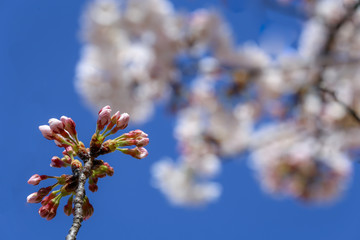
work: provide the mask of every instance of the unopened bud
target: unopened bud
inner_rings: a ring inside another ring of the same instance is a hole
[[[64,123],[61,121],[55,118],[51,118],[48,122],[51,129],[54,133],[59,134],[63,132],[64,130]]]
[[[74,168],[82,168],[82,165],[80,161],[78,160],[73,160],[71,163],[71,167]]]
[[[83,209],[84,220],[85,220],[89,219],[92,215],[94,211],[94,209],[92,205],[91,205],[87,196],[85,196],[84,202],[82,207]]]
[[[61,121],[64,125],[64,129],[75,139],[77,139],[76,135],[77,135],[76,129],[74,128],[76,128],[76,124],[75,123],[72,119],[65,116],[62,116],[60,119]]]
[[[140,159],[145,158],[148,154],[147,150],[145,148],[141,147],[136,147],[132,149],[123,148],[125,149],[117,149],[124,153],[129,155],[135,158]]]
[[[40,182],[41,181],[47,179],[47,176],[45,175],[41,175],[41,176],[37,174],[35,174],[28,180],[28,184],[34,185],[38,185]]]
[[[123,113],[119,118],[116,123],[116,125],[112,131],[111,130],[111,134],[113,134],[120,130],[125,129],[128,125],[130,119],[130,115],[127,113]]]
[[[35,192],[31,194],[27,197],[27,202],[30,203],[40,203],[43,198],[52,190],[52,187],[50,186],[48,187],[39,189],[39,191],[37,192]]]
[[[48,125],[42,125],[38,127],[40,128],[39,129],[44,137],[49,140],[54,140],[55,134],[50,128]]]
[[[61,160],[66,164],[70,165],[72,161],[72,159],[67,155],[65,155]]]
[[[42,201],[41,200],[41,205],[43,205],[43,206],[47,204],[48,202],[56,197],[56,193],[53,192],[48,195],[49,196],[44,197]]]
[[[73,196],[71,196],[68,200],[67,204],[64,206],[64,213],[68,216],[70,216],[72,212],[73,207],[72,209],[73,203],[72,204]]]
[[[96,192],[98,190],[98,186],[95,184],[89,184],[89,190],[92,192]]]
[[[148,145],[149,141],[149,138],[144,138],[140,139],[138,142],[137,140],[136,146],[139,147],[143,147],[147,145]]]
[[[52,157],[50,166],[53,167],[57,168],[66,167],[66,165],[59,157],[55,156],[53,157]]]
[[[110,123],[111,119],[111,110],[110,106],[107,105],[100,110],[98,114],[97,126],[97,130],[99,131],[103,130],[106,125]]]

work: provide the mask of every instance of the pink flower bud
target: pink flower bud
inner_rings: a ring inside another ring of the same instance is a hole
[[[125,129],[126,128],[128,124],[130,119],[130,115],[128,113],[125,113],[121,114],[121,115],[116,124],[117,124],[117,128],[121,129]]]
[[[47,176],[45,175],[41,175],[41,176],[37,174],[35,174],[28,180],[28,184],[34,185],[38,185],[40,182],[41,181],[47,179]]]
[[[40,216],[44,218],[47,217],[50,211],[51,205],[49,204],[46,205],[41,207],[38,212]]]
[[[127,133],[123,134],[124,137],[129,138],[144,138],[148,137],[148,134],[144,133],[142,130],[136,129],[138,130],[134,130]]]
[[[64,128],[70,135],[76,139],[76,137],[77,133],[75,127],[76,129],[76,125],[75,123],[72,119],[65,116],[62,116],[60,119],[63,124],[64,124]]]
[[[40,203],[43,198],[52,190],[52,187],[50,186],[48,187],[39,189],[39,191],[37,192],[35,192],[31,194],[27,197],[27,202],[30,203]]]
[[[97,126],[97,130],[99,131],[103,130],[105,126],[111,122],[111,110],[110,106],[107,105],[100,110],[98,114]]]
[[[42,125],[38,127],[40,128],[39,129],[44,137],[49,140],[54,140],[55,136],[55,134],[48,125]]]
[[[53,132],[59,134],[63,132],[64,130],[64,123],[61,121],[55,118],[51,118],[48,122],[50,127]]]
[[[140,159],[144,158],[149,155],[148,154],[148,153],[146,149],[142,147],[136,147],[132,149],[118,149],[124,153],[129,155],[135,158]]]
[[[52,219],[56,216],[56,212],[59,205],[59,203],[58,202],[54,202],[54,200],[50,200],[46,205],[41,207],[39,210],[39,215],[42,217],[47,218],[45,219],[50,220]]]
[[[42,206],[43,204],[43,206],[47,204],[48,202],[56,197],[56,193],[52,192],[52,193],[42,199],[41,204]]]
[[[111,121],[112,123],[117,124],[118,121],[121,115],[119,111],[118,111],[112,116]]]
[[[137,140],[136,146],[139,147],[143,147],[147,145],[148,145],[149,141],[149,138],[141,138],[138,142]]]
[[[64,151],[63,153],[64,155],[69,155],[69,154],[73,155],[77,155],[76,154],[72,147],[71,146],[67,146],[65,150],[66,154],[64,154]]]
[[[109,176],[112,176],[114,174],[114,170],[113,167],[111,167],[106,161],[101,167],[100,165],[100,170],[104,172]]]
[[[47,217],[46,216],[46,220],[50,220],[54,218],[56,216],[57,210],[57,209],[59,205],[54,206],[53,208],[51,208],[49,213]]]
[[[31,194],[27,197],[27,202],[30,203],[38,203],[42,200],[40,198],[40,200],[38,199],[39,197],[37,192],[35,192]]]
[[[50,166],[53,167],[58,168],[65,167],[66,165],[59,157],[55,156],[53,157],[52,157]]]

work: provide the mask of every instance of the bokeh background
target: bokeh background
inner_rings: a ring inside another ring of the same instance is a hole
[[[140,128],[149,134],[151,142],[148,146],[149,156],[141,161],[116,152],[104,157],[115,169],[115,175],[99,180],[99,191],[95,193],[88,192],[89,198],[95,209],[94,215],[80,228],[78,239],[125,239],[129,240],[226,239],[277,239],[310,239],[345,240],[360,239],[360,221],[359,167],[355,163],[355,173],[349,188],[341,199],[334,203],[320,206],[303,203],[290,199],[275,199],[262,191],[245,159],[238,158],[224,164],[221,175],[216,179],[223,185],[223,193],[218,201],[207,206],[195,208],[182,208],[172,206],[161,193],[152,186],[150,170],[152,164],[165,156],[176,158],[178,154],[172,130],[176,119],[160,103],[154,117],[146,124],[139,126],[131,125],[128,129]],[[51,156],[61,155],[61,150],[51,141],[44,139],[38,129],[39,125],[46,124],[49,118],[65,115],[75,120],[81,141],[88,143],[96,125],[96,117],[81,99],[74,87],[75,68],[80,56],[81,41],[79,36],[80,18],[87,1],[0,0],[0,100],[2,107],[0,122],[2,127],[0,142],[1,146],[0,203],[0,239],[64,239],[72,222],[72,217],[68,217],[62,212],[63,202],[60,206],[57,216],[48,222],[37,214],[40,204],[26,204],[26,196],[38,190],[38,186],[34,187],[25,183],[33,173],[59,175],[69,170],[49,168]],[[301,30],[301,22],[289,15],[275,11],[261,0],[184,0],[172,1],[176,9],[193,9],[211,6],[218,9],[233,28],[237,44],[251,40],[261,44],[264,36],[273,34],[280,43],[281,52],[296,47],[296,40]],[[39,185],[46,186],[46,182]]]

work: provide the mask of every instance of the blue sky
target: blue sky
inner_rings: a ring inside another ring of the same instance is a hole
[[[67,217],[62,210],[64,202],[60,205],[57,216],[52,221],[46,221],[37,214],[40,204],[26,204],[26,196],[39,189],[26,183],[29,177],[35,173],[53,175],[69,173],[69,169],[55,169],[49,167],[51,156],[61,155],[61,150],[50,141],[44,139],[38,129],[39,125],[46,124],[50,117],[70,116],[76,123],[80,139],[87,144],[95,128],[96,118],[76,93],[73,83],[76,64],[79,58],[81,44],[79,40],[79,18],[86,1],[0,0],[0,97],[2,108],[1,126],[2,166],[0,177],[0,229],[1,239],[64,239],[72,222],[72,217]],[[289,199],[275,199],[262,192],[246,161],[235,161],[225,164],[218,180],[223,186],[224,191],[219,201],[203,208],[191,209],[178,208],[170,205],[162,194],[150,185],[150,168],[153,163],[165,156],[176,157],[177,153],[172,133],[175,120],[160,107],[155,117],[145,125],[128,127],[128,129],[140,128],[150,135],[149,158],[137,160],[116,152],[104,157],[115,169],[115,176],[99,179],[99,192],[87,194],[95,209],[94,215],[83,224],[77,239],[175,240],[222,239],[228,240],[307,239],[348,240],[359,239],[360,208],[359,177],[355,175],[360,171],[357,164],[352,182],[345,194],[337,203],[325,206],[311,206]],[[217,6],[231,23],[239,43],[249,40],[258,41],[268,28],[276,29],[290,44],[295,45],[294,39],[298,36],[300,23],[290,18],[266,11],[260,0],[233,1],[217,0],[208,1],[192,0],[181,0],[174,5],[179,9],[192,9],[203,6]],[[49,180],[39,186],[46,186]]]

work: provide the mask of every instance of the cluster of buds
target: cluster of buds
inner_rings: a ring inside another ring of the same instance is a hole
[[[93,168],[92,174],[89,178],[89,190],[93,192],[95,192],[98,190],[97,181],[98,183],[98,178],[102,178],[106,176],[111,176],[114,174],[114,170],[109,164],[105,162],[105,163],[101,160],[96,161]]]
[[[96,158],[100,155],[103,155],[118,150],[135,158],[141,159],[147,156],[149,152],[144,148],[149,142],[148,135],[140,130],[131,131],[116,138],[105,141],[105,138],[127,127],[130,117],[127,113],[120,114],[119,111],[111,116],[111,107],[105,106],[99,111],[96,130],[90,142],[90,148],[85,148],[85,146],[78,138],[75,126],[75,122],[70,118],[63,116],[59,120],[54,118],[49,120],[49,125],[43,125],[38,128],[47,140],[54,140],[58,147],[64,148],[63,157],[53,156],[51,160],[50,166],[56,168],[71,167],[72,175],[66,175],[64,174],[59,177],[35,174],[28,180],[28,184],[37,185],[43,180],[51,178],[57,180],[56,184],[51,185],[31,194],[27,198],[27,202],[32,203],[41,203],[42,207],[39,210],[39,215],[49,220],[55,217],[61,198],[66,196],[70,196],[63,210],[67,216],[74,214],[73,200],[79,184],[79,171],[84,168],[81,162],[86,163],[90,157],[94,160],[88,177],[89,183],[89,190],[95,193],[98,189],[97,180],[106,176],[112,176],[115,170],[107,163]],[[90,203],[88,197],[84,195],[82,208],[84,221],[93,215],[94,209]],[[135,146],[131,149],[122,147]],[[53,190],[58,186],[62,186],[57,190]]]
[[[37,185],[43,180],[51,178],[55,179],[58,181],[52,185],[45,188],[42,188],[38,191],[31,194],[27,197],[27,202],[32,203],[41,203],[42,207],[39,210],[39,215],[49,220],[50,220],[56,216],[56,212],[60,201],[62,197],[66,196],[73,193],[76,189],[77,185],[77,178],[72,175],[66,175],[64,174],[59,177],[53,176],[41,175],[35,174],[28,180],[28,184]],[[62,187],[58,190],[52,190],[59,185]]]

